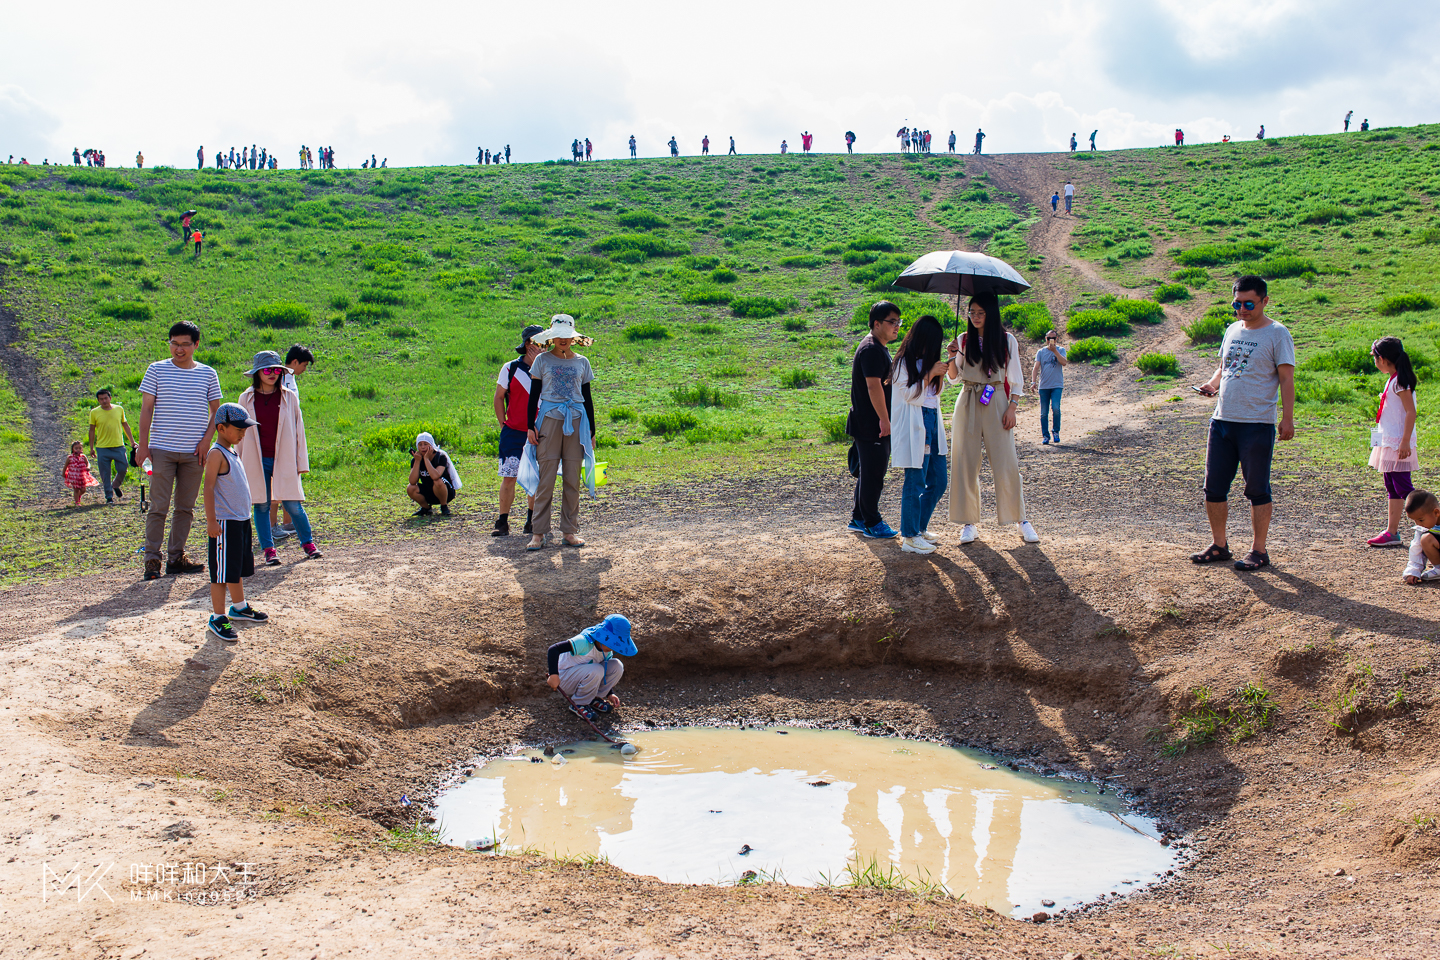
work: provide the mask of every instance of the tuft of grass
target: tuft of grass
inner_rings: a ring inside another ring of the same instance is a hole
[[[699,425],[699,420],[694,415],[684,411],[669,411],[662,413],[645,415],[640,419],[649,434],[667,437],[685,433]]]
[[[1154,299],[1160,303],[1170,303],[1190,299],[1191,293],[1185,285],[1178,283],[1164,284],[1157,286],[1154,292]]]
[[[1101,337],[1091,337],[1073,342],[1068,351],[1068,360],[1103,365],[1114,361],[1117,356],[1116,348],[1111,342]]]
[[[716,267],[709,275],[709,279],[716,283],[733,283],[738,281],[739,277],[735,271],[726,267]]]
[[[787,318],[782,323],[783,329],[789,332],[805,332],[809,330],[809,322],[802,318]]]
[[[671,334],[665,326],[655,321],[648,321],[643,323],[627,326],[622,333],[624,339],[630,342],[636,342],[648,340],[665,340],[671,338]]]
[[[351,387],[349,392],[352,399],[376,400],[380,395],[376,386],[372,383],[358,384]]]
[[[1186,267],[1172,272],[1172,279],[1180,283],[1195,284],[1207,283],[1211,279],[1209,271],[1202,267]]]
[[[1085,338],[1103,334],[1123,335],[1129,332],[1129,324],[1123,315],[1110,309],[1082,310],[1069,317],[1066,323],[1066,334],[1076,338]]]
[[[310,321],[310,311],[305,305],[290,301],[275,301],[270,303],[256,306],[246,313],[245,319],[256,326],[268,328],[294,328],[308,325]]]
[[[841,443],[850,440],[847,431],[847,417],[843,415],[827,415],[819,417],[819,422],[823,432],[826,443]]]
[[[1427,295],[1413,292],[1389,296],[1384,299],[1376,309],[1383,316],[1393,316],[1412,311],[1427,311],[1435,308],[1435,301]]]
[[[818,375],[813,371],[801,368],[789,368],[781,372],[779,378],[781,386],[790,389],[801,389],[815,386],[819,381]]]
[[[1180,375],[1181,371],[1177,359],[1172,353],[1143,353],[1136,361],[1136,367],[1148,375],[1174,377]]]
[[[671,391],[672,399],[681,406],[700,407],[731,408],[740,406],[743,401],[739,394],[726,391],[703,383],[687,387],[680,387]]]
[[[149,303],[135,301],[133,302],[125,302],[102,304],[97,311],[101,316],[124,320],[138,320],[149,321],[154,319],[155,313],[153,308]]]
[[[627,406],[618,406],[611,409],[608,414],[610,422],[632,422],[638,419],[638,415],[635,410]]]
[[[897,866],[888,862],[882,864],[874,854],[867,860],[857,853],[846,866],[843,876],[837,879],[821,873],[819,880],[822,886],[904,893],[927,899],[949,898],[950,894],[943,884],[926,875],[908,876]]]
[[[1124,317],[1129,321],[1151,324],[1157,324],[1163,322],[1165,318],[1164,310],[1160,303],[1152,300],[1135,300],[1117,299],[1107,305],[1107,309]],[[1157,300],[1164,302],[1170,302],[1160,298],[1159,293],[1165,287],[1161,287],[1156,290]]]
[[[692,304],[721,305],[731,302],[733,296],[729,292],[708,284],[704,284],[686,289],[681,298],[683,302]]]
[[[730,301],[730,307],[733,315],[737,317],[762,319],[785,313],[789,306],[785,301],[765,296],[736,297]]]
[[[1253,682],[1249,682],[1235,691],[1235,703],[1227,707],[1219,707],[1212,701],[1210,688],[1199,686],[1191,690],[1192,703],[1187,712],[1181,712],[1169,726],[1173,735],[1161,749],[1165,756],[1179,756],[1196,747],[1216,741],[1223,736],[1234,744],[1254,736],[1273,725],[1276,709],[1266,688]]]
[[[1318,272],[1314,261],[1308,258],[1294,255],[1274,255],[1266,258],[1250,266],[1249,271],[1256,275],[1269,279],[1297,277]]]
[[[392,828],[386,831],[386,836],[379,840],[379,844],[386,849],[397,852],[417,852],[442,844],[440,831],[437,827],[420,823],[416,823],[407,826]]]
[[[1222,308],[1212,308],[1205,315],[1182,327],[1191,344],[1218,343],[1222,340],[1230,321],[1230,314]]]
[[[794,268],[812,268],[822,266],[826,261],[822,256],[810,254],[794,255],[780,258],[778,264],[783,267]]]
[[[1039,303],[1008,304],[1001,309],[1001,321],[1020,331],[1032,340],[1040,341],[1048,331],[1055,328],[1054,321],[1045,305]]]
[[[1301,362],[1302,369],[1310,371],[1324,371],[1349,375],[1370,375],[1378,372],[1367,347],[1338,347],[1323,351],[1312,353]]]

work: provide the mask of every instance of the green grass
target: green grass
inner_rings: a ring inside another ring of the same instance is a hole
[[[1174,377],[1179,375],[1181,371],[1177,358],[1173,354],[1152,352],[1140,355],[1136,361],[1136,367],[1147,375],[1167,377]]]
[[[1167,756],[1179,756],[1197,747],[1222,739],[1235,743],[1251,738],[1274,724],[1276,708],[1267,689],[1250,681],[1235,691],[1230,706],[1218,706],[1211,698],[1211,691],[1203,686],[1194,688],[1190,694],[1190,704],[1172,720],[1168,738],[1160,731],[1159,736],[1165,740],[1161,753]]]
[[[1057,327],[1049,311],[1043,303],[1006,304],[1001,311],[1002,321],[1031,339],[1037,341],[1042,340],[1047,332]]]
[[[951,322],[953,303],[891,289],[888,283],[918,254],[952,246],[954,233],[1025,270],[1037,266],[1026,239],[1036,212],[960,157],[780,157],[690,159],[587,165],[252,172],[0,167],[0,248],[6,300],[41,337],[27,339],[74,437],[84,436],[85,398],[103,383],[138,417],[138,380],[175,320],[194,320],[228,399],[244,389],[243,365],[256,351],[305,343],[319,358],[301,383],[313,470],[305,486],[325,536],[423,537],[423,529],[402,523],[404,451],[369,452],[362,438],[393,423],[446,423],[459,432],[456,457],[472,503],[491,497],[497,484],[485,437],[494,427],[487,392],[475,389],[509,359],[523,325],[567,312],[596,343],[581,350],[593,363],[598,408],[633,410],[634,419],[606,420],[612,489],[736,474],[837,468],[837,444],[794,443],[835,438],[823,419],[844,415],[851,355],[875,299],[894,299],[908,323],[924,312]],[[1185,284],[1197,309],[1229,302],[1231,280],[1243,270],[1271,271],[1271,315],[1292,329],[1300,356],[1297,448],[1330,464],[1363,468],[1368,448],[1356,441],[1382,384],[1378,372],[1307,363],[1395,334],[1416,357],[1440,357],[1440,322],[1432,308],[1379,313],[1387,299],[1411,294],[1440,303],[1440,220],[1434,160],[1440,125],[1395,130],[1393,140],[1332,136],[1098,154],[1085,162],[1096,187],[1077,217],[1073,251],[1138,298],[1164,280]],[[18,398],[0,388],[0,504],[0,532],[0,581],[134,563],[138,517],[128,510],[96,515],[33,508],[37,479],[56,467],[35,462],[23,437],[31,431]],[[679,407],[672,390],[720,382],[744,401],[740,407]],[[1029,301],[1014,329],[1030,338],[1059,323],[1070,303]],[[246,317],[277,303],[298,304],[309,321],[298,327],[259,326]],[[198,261],[177,238],[179,213],[192,207],[208,243]],[[1070,358],[1106,363],[1116,348],[1081,333]],[[1228,316],[1199,321],[1206,364]],[[1421,446],[1440,447],[1440,420],[1421,416]],[[652,433],[648,419],[684,414],[694,423]],[[784,389],[780,376],[796,369],[814,378],[811,387]],[[936,226],[917,216],[914,197],[933,195]],[[653,324],[670,336],[628,340],[624,331]],[[1127,325],[1148,322],[1115,304],[1101,311]],[[1419,367],[1424,391],[1434,367]],[[1107,336],[1127,329],[1107,319]]]
[[[1161,303],[1171,303],[1190,299],[1191,294],[1188,288],[1180,283],[1158,285],[1153,294],[1155,300]]]
[[[1417,293],[1407,293],[1386,297],[1377,308],[1377,312],[1383,316],[1390,317],[1412,311],[1426,311],[1434,309],[1437,302],[1429,296]]]
[[[1103,365],[1114,361],[1118,355],[1114,344],[1102,337],[1091,337],[1073,342],[1068,351],[1068,360]]]
[[[1066,331],[1069,336],[1077,338],[1085,338],[1100,335],[1122,335],[1128,333],[1130,328],[1125,316],[1111,309],[1080,310],[1067,319]]]

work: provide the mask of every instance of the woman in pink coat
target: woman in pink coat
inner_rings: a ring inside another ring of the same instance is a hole
[[[263,351],[256,354],[250,372],[253,385],[240,395],[237,401],[260,425],[246,432],[237,450],[249,481],[256,534],[263,550],[265,565],[280,564],[270,525],[271,500],[280,500],[293,522],[307,559],[317,559],[323,555],[315,544],[311,527],[303,506],[304,494],[300,477],[308,472],[308,454],[303,420],[297,392],[280,386],[280,380],[288,371],[277,351]]]

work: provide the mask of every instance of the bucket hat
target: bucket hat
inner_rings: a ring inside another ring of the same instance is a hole
[[[552,316],[550,328],[530,337],[536,343],[547,343],[556,338],[574,338],[578,343],[587,344],[593,342],[590,338],[579,335],[575,329],[575,320],[571,315],[560,314]]]
[[[251,367],[246,376],[253,375],[264,369],[271,368],[281,368],[288,372],[293,372],[289,366],[285,364],[280,354],[276,351],[266,350],[255,354]]]
[[[635,656],[638,650],[631,636],[631,624],[627,618],[618,614],[611,614],[606,617],[602,623],[590,628],[585,631],[591,641],[601,643],[613,650],[617,654],[624,656]]]

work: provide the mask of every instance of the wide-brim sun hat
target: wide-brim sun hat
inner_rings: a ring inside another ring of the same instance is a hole
[[[293,372],[289,366],[285,364],[279,352],[266,350],[255,354],[250,370],[245,375],[251,376],[264,369],[271,368],[280,368],[288,372]]]
[[[540,333],[533,335],[530,339],[537,343],[547,343],[555,339],[564,338],[573,339],[584,344],[594,342],[591,338],[582,336],[577,333],[575,327],[575,320],[571,315],[559,314],[551,317],[551,326]]]
[[[629,619],[617,613],[606,616],[602,623],[588,630],[592,640],[603,644],[621,656],[635,656],[638,651],[631,635],[631,625]]]

